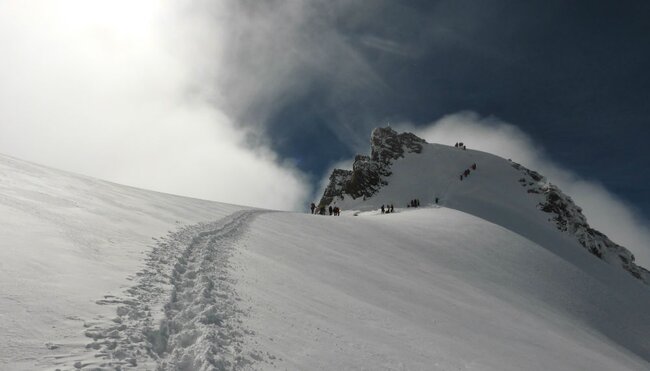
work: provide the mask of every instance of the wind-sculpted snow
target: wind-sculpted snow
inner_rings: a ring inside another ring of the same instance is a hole
[[[102,299],[97,304],[118,304],[117,315],[110,325],[103,324],[94,326],[86,330],[86,335],[94,340],[86,347],[97,350],[96,359],[103,359],[99,364],[78,362],[74,367],[84,369],[108,368],[115,369],[202,370],[235,370],[265,358],[253,350],[247,351],[243,342],[246,331],[241,318],[245,313],[238,305],[238,297],[233,287],[234,282],[229,272],[230,268],[229,260],[233,247],[241,238],[251,220],[260,211],[241,211],[216,222],[207,224],[203,223],[186,227],[161,239],[148,256],[145,269],[138,273],[137,283],[127,291],[128,297],[119,298],[113,297]]]

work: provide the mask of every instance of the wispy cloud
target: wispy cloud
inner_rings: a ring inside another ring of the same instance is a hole
[[[364,45],[384,52],[398,55],[403,57],[412,58],[418,55],[417,51],[410,48],[402,44],[389,39],[383,38],[378,37],[373,35],[364,35],[359,38],[360,42]]]
[[[538,145],[525,133],[516,127],[493,117],[482,117],[473,112],[461,112],[446,116],[423,128],[414,128],[407,124],[402,125],[403,128],[414,132],[430,142],[446,144],[450,145],[459,141],[466,143],[469,147],[498,155],[505,158],[509,158],[545,175],[549,181],[557,185],[566,193],[571,196],[578,205],[582,207],[590,225],[609,236],[613,241],[626,247],[634,253],[639,264],[646,267],[650,266],[650,234],[649,223],[629,205],[606,189],[602,184],[579,175],[550,160],[543,148]]]
[[[349,113],[359,105],[359,97],[367,96],[367,92],[377,93],[388,89],[383,80],[358,49],[358,44],[342,31],[338,24],[346,14],[361,14],[362,5],[355,5],[339,0],[327,1],[277,0],[260,2],[224,0],[217,2],[204,2],[202,6],[229,35],[222,38],[224,53],[215,59],[214,76],[216,84],[224,93],[217,98],[226,111],[244,125],[262,130],[273,130],[267,126],[269,119],[289,104],[303,97],[315,95],[322,110],[331,112],[326,122],[317,125],[327,125],[340,141],[352,147],[357,145],[360,122],[349,120]],[[306,120],[298,123],[282,123],[286,130],[304,130],[317,123]],[[290,124],[297,127],[287,129]]]

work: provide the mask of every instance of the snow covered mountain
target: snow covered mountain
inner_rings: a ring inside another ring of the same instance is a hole
[[[491,165],[480,152],[459,170],[477,162],[477,167],[460,186],[424,187],[419,181],[401,182],[396,179],[423,179],[427,172],[458,175],[456,156],[471,156],[475,152],[446,148],[449,169],[430,166],[398,166],[428,154],[431,147],[413,137],[402,159],[392,161],[378,179],[387,182],[367,197],[336,199],[337,205],[347,205],[341,218],[254,209],[146,191],[63,172],[0,155],[0,370],[340,370],[649,370],[650,290],[638,280],[587,253],[572,233],[559,231],[548,213],[508,214],[496,189],[478,191],[480,179],[498,178],[500,174],[480,174],[481,170],[516,172],[514,191],[542,199],[543,193],[527,193],[533,185],[520,186],[521,171],[508,164],[507,170]],[[408,200],[419,197],[423,205],[438,196],[440,205],[406,209]],[[372,203],[395,203],[394,214],[379,214]],[[512,208],[528,207],[524,197],[516,198]]]
[[[627,249],[613,242],[605,235],[589,226],[581,208],[568,196],[541,175],[518,164],[484,152],[469,150],[462,144],[453,147],[437,144],[430,144],[410,133],[399,134],[390,128],[376,128],[371,134],[371,156],[358,155],[355,159],[352,170],[334,169],[319,206],[326,207],[332,204],[344,209],[371,210],[388,204],[406,205],[414,198],[427,205],[436,203],[471,214],[495,223],[545,246],[557,245],[555,239],[569,236],[590,253],[610,264],[620,267],[646,284],[650,284],[650,272],[635,264],[634,255]],[[548,230],[550,223],[557,231]],[[564,244],[569,248],[573,244]]]

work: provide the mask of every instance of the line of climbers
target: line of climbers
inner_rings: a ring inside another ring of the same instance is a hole
[[[457,142],[454,147],[459,148],[465,150],[466,150],[466,146],[462,143],[464,142]]]
[[[381,213],[384,214],[393,213],[394,211],[394,206],[395,205],[392,204],[388,205],[382,205],[380,209],[381,209]],[[420,202],[419,199],[413,199],[407,204],[407,208],[411,208],[411,207],[415,208],[420,206]],[[438,198],[436,198],[436,203],[438,203]]]
[[[477,168],[477,166],[475,162],[474,164],[472,164],[470,168],[466,169],[460,176],[460,181],[462,181],[464,177],[467,178],[472,170],[476,170]]]
[[[329,211],[329,215],[340,216],[340,208],[337,206],[332,207],[331,204],[326,210],[325,206],[316,207],[315,203],[311,203],[310,206],[311,214],[320,215],[326,215]],[[394,204],[382,204],[380,208],[382,214],[394,213]],[[415,208],[420,206],[420,199],[413,199],[407,204],[407,208]],[[440,198],[436,197],[435,199],[435,203],[438,204]],[[473,166],[474,170],[476,168],[474,164]]]
[[[337,206],[332,207],[331,204],[326,210],[325,206],[318,207],[313,203],[311,203],[310,206],[311,214],[322,215],[326,215],[328,210],[330,216],[334,215],[335,216],[340,216],[340,208]]]

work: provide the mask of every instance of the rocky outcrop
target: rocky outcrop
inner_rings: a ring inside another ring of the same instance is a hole
[[[513,166],[523,174],[519,181],[522,186],[528,188],[528,193],[543,194],[545,201],[538,203],[538,208],[550,216],[549,221],[553,222],[558,230],[569,233],[575,236],[580,245],[584,247],[588,252],[611,264],[618,265],[635,277],[650,285],[650,271],[635,264],[635,257],[628,249],[615,243],[602,233],[590,227],[580,207],[576,205],[570,197],[566,195],[556,186],[547,182],[543,176],[514,162]]]
[[[385,178],[391,175],[390,168],[394,160],[404,157],[404,153],[420,153],[422,149],[422,144],[427,142],[411,133],[397,133],[389,127],[374,129],[371,135],[371,156],[357,155],[353,164],[353,170],[347,170],[335,169],[330,177],[330,181],[320,201],[318,206],[327,206],[337,199],[342,199],[346,196],[356,199],[362,197],[366,199],[375,194],[382,186],[387,184]]]

